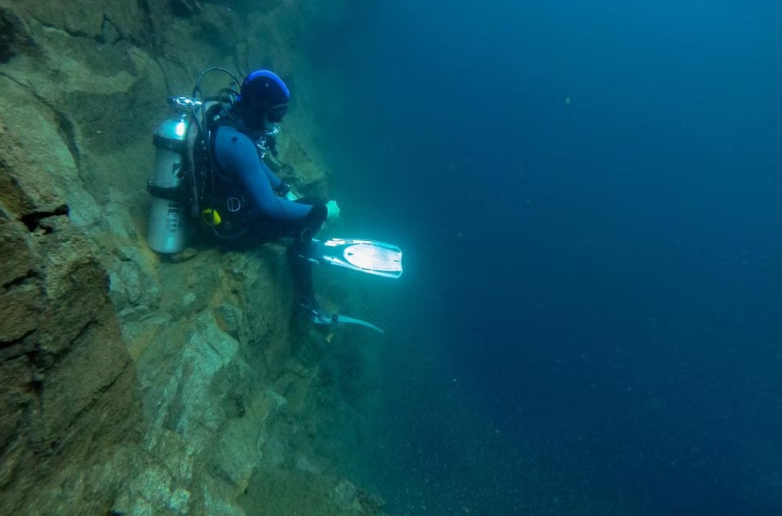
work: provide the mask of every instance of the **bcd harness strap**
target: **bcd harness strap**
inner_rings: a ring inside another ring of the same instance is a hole
[[[181,186],[167,188],[154,185],[152,181],[148,181],[147,188],[148,192],[154,197],[185,204],[189,201],[189,196],[187,187],[183,185]]]

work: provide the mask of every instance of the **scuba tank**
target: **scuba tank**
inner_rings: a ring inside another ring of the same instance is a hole
[[[215,96],[203,98],[201,90],[201,82],[204,76],[213,72],[225,74],[232,80],[231,85],[239,84],[236,76],[226,69],[214,67],[202,72],[198,77],[191,97],[170,97],[167,102],[179,111],[178,115],[163,121],[153,133],[153,142],[156,149],[155,172],[147,187],[152,197],[148,221],[147,241],[150,248],[161,254],[173,254],[183,252],[187,245],[186,238],[191,221],[203,216],[207,225],[220,225],[220,215],[209,206],[202,210],[201,202],[207,202],[214,193],[207,176],[211,174],[207,126],[208,112],[211,107],[218,105],[227,113],[239,93],[231,88],[224,88]]]
[[[147,240],[150,248],[159,253],[170,254],[182,252],[186,246],[186,234],[189,215],[185,204],[188,198],[185,182],[187,171],[187,160],[188,148],[187,137],[190,124],[186,112],[179,116],[168,119],[161,123],[153,134],[153,143],[156,148],[155,169],[154,174],[147,187],[152,197],[148,222]]]

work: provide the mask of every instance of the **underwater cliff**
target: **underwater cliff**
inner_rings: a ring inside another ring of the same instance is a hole
[[[259,66],[271,66],[293,84],[297,100],[280,139],[280,157],[287,179],[309,192],[328,192],[327,168],[311,136],[318,132],[307,111],[309,63],[299,52],[308,27],[327,9],[329,17],[339,15],[336,6],[295,0],[238,1],[174,0],[167,2],[0,0],[0,453],[0,515],[123,515],[382,514],[382,501],[341,476],[327,435],[341,409],[332,375],[322,375],[323,337],[291,324],[293,306],[283,247],[269,245],[239,253],[201,246],[171,260],[164,260],[146,247],[147,182],[153,169],[152,130],[169,115],[166,97],[190,94],[197,73],[210,66],[224,66],[241,74]]]

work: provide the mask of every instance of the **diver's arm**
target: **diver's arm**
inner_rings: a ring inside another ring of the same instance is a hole
[[[259,158],[255,145],[247,136],[232,128],[223,126],[218,129],[215,138],[215,158],[225,174],[238,179],[246,186],[248,192],[255,202],[260,212],[265,216],[274,219],[292,221],[306,219],[313,210],[313,206],[292,202],[275,194],[269,174],[282,183],[271,171],[266,172],[266,167]]]
[[[281,179],[274,174],[274,173],[262,159],[259,160],[260,165],[270,184],[272,188],[276,192],[278,192],[286,186]]]

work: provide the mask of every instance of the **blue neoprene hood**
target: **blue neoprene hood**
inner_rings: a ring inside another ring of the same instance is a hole
[[[290,99],[290,91],[281,78],[274,73],[268,70],[261,69],[253,72],[246,77],[242,84],[238,101],[247,101],[258,106],[269,107],[288,103]]]

